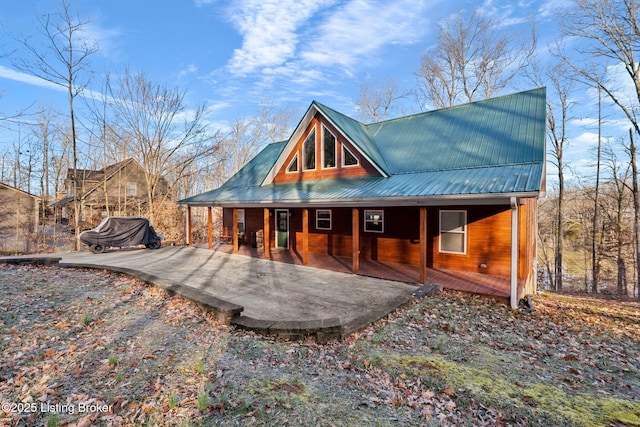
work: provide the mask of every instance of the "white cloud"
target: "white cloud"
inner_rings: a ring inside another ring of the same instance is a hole
[[[301,59],[312,66],[320,66],[324,67],[339,66],[350,72],[355,65],[367,60],[380,60],[374,56],[385,46],[411,44],[420,40],[428,28],[425,21],[427,2],[414,0],[380,1],[353,0],[340,7],[333,8],[324,13],[325,20],[319,20],[315,36],[306,45],[301,53]]]
[[[538,11],[538,16],[544,18],[551,17],[555,17],[559,12],[561,10],[572,6],[572,2],[568,0],[544,0],[537,9]]]
[[[38,77],[6,67],[0,65],[0,78],[4,78],[18,82],[50,89],[61,91],[67,90],[62,86],[53,83]]]
[[[191,64],[184,69],[179,71],[178,76],[179,80],[180,79],[191,74],[197,73],[198,69],[195,65]]]
[[[67,89],[64,85],[51,82],[36,76],[9,68],[0,65],[0,78],[3,78],[28,85],[52,90],[63,93],[68,94]],[[100,101],[105,100],[105,95],[90,89],[83,89],[80,95],[89,99],[95,99]],[[106,97],[107,102],[114,102],[110,97]]]
[[[630,107],[634,106],[638,108],[638,101],[636,88],[623,63],[619,63],[608,67],[606,72],[608,77],[607,87],[613,88],[614,96],[624,104]]]
[[[259,71],[265,67],[278,67],[294,57],[301,33],[303,33],[308,20],[316,11],[330,3],[316,0],[248,0],[241,3],[236,3],[230,10],[230,17],[233,23],[243,37],[242,47],[234,50],[233,56],[228,65],[229,70],[234,74],[245,75],[252,72]]]
[[[589,149],[589,148],[597,145],[598,137],[597,133],[586,131],[570,139],[570,144],[575,147],[579,147],[585,149]]]
[[[95,47],[97,49],[97,53],[105,57],[111,56],[116,49],[116,44],[115,40],[119,38],[122,34],[121,30],[104,28],[93,22],[89,22],[81,28],[81,30],[75,35],[78,37],[78,41],[85,45],[91,49]],[[76,49],[80,46],[79,44]]]
[[[390,2],[383,0],[352,0],[340,2],[336,0],[250,0],[230,9],[231,20],[243,37],[242,47],[235,50],[227,68],[235,75],[259,74],[266,80],[285,79],[289,82],[304,85],[328,79],[337,66],[346,75],[354,74],[358,66],[369,66],[373,63],[385,60],[380,51],[387,46],[417,43],[430,28],[427,24],[427,0],[401,0]],[[429,7],[434,7],[437,3],[431,2]]]

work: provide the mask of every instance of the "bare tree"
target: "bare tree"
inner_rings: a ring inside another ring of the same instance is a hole
[[[617,271],[617,293],[624,296],[628,295],[627,282],[627,271],[625,257],[628,250],[624,250],[633,242],[626,224],[625,215],[631,203],[629,187],[630,171],[630,163],[623,164],[620,160],[617,149],[609,142],[603,148],[604,167],[611,172],[611,180],[604,188],[603,195],[605,199],[603,213],[608,224],[607,228],[612,230],[613,244],[606,247],[604,251],[605,255],[614,253]],[[609,204],[613,208],[607,208]]]
[[[640,190],[638,180],[638,171],[636,159],[636,147],[633,136],[633,130],[629,128],[629,142],[628,151],[630,158],[632,177],[632,192],[634,211],[634,227],[633,225],[635,242],[636,266],[637,277],[636,278],[636,295],[640,300]]]
[[[580,43],[576,44],[577,58],[584,58],[584,61],[577,61],[564,55],[565,60],[581,78],[602,90],[629,120],[636,134],[640,136],[640,125],[638,115],[640,111],[640,62],[638,58],[640,51],[640,25],[638,21],[640,13],[640,0],[575,0],[575,7],[568,10],[564,15],[562,26],[564,35],[579,39]],[[632,92],[621,88],[617,71],[621,65],[633,88]],[[640,266],[640,232],[636,231],[636,262]],[[636,163],[634,142],[631,134],[630,152],[632,168]],[[639,230],[640,201],[635,203],[636,217],[635,229]],[[640,269],[638,269],[637,285],[640,299]],[[634,200],[640,199],[639,194],[634,194]],[[594,63],[599,64],[600,69],[594,69]],[[634,183],[637,178],[634,171]]]
[[[359,97],[355,102],[359,109],[361,118],[364,122],[373,123],[379,122],[388,119],[390,114],[396,110],[396,105],[398,101],[408,96],[408,92],[401,92],[398,88],[394,80],[390,79],[382,83],[371,82],[368,78],[361,82],[360,86]]]
[[[640,0],[575,0],[576,7],[568,11],[563,22],[563,31],[566,36],[580,38],[584,43],[575,45],[580,58],[586,58],[581,62],[572,61],[565,55],[566,62],[586,81],[599,88],[606,93],[614,104],[618,106],[632,124],[636,133],[640,135],[640,127],[638,116],[640,109],[640,63],[637,58],[640,53],[640,25],[638,21],[640,13]],[[623,65],[625,74],[630,78],[634,91],[631,95],[620,87],[616,66]],[[602,66],[602,70],[594,70],[594,60]]]
[[[531,41],[517,43],[512,35],[501,33],[497,24],[476,10],[467,20],[461,11],[452,19],[440,25],[437,45],[421,57],[421,65],[417,74],[420,82],[419,89],[423,104],[428,103],[437,108],[449,107],[462,102],[490,98],[509,85],[512,80],[526,67],[536,48],[536,35],[533,29]]]
[[[598,87],[598,124],[597,150],[596,173],[596,177],[594,193],[594,207],[591,235],[592,275],[592,280],[591,293],[598,293],[598,284],[600,268],[599,246],[598,241],[599,217],[600,176],[601,168],[602,140],[602,102],[600,89]]]
[[[171,177],[170,187],[183,177],[193,163],[203,156],[216,151],[218,147],[217,136],[208,133],[203,120],[205,109],[202,105],[191,111],[187,111],[184,102],[185,93],[181,91],[150,82],[143,73],[134,74],[127,68],[120,79],[117,88],[111,87],[110,95],[113,100],[114,117],[121,127],[119,136],[121,143],[129,144],[129,151],[144,169],[147,188],[148,215],[154,220],[155,205],[160,199],[165,200],[171,195],[165,179]]]
[[[51,148],[56,130],[54,125],[54,121],[58,114],[54,109],[43,106],[42,105],[36,114],[37,119],[35,124],[32,128],[32,132],[35,138],[41,142],[42,168],[42,177],[41,194],[43,206],[52,200],[51,194],[50,177],[50,166]]]
[[[296,120],[300,113],[293,108],[281,108],[274,105],[269,101],[265,99],[261,104],[258,121],[259,126],[257,127],[256,131],[262,134],[266,137],[266,141],[277,142],[287,139],[291,133]]]
[[[570,111],[573,105],[572,96],[575,89],[576,82],[568,76],[569,67],[563,62],[548,64],[543,70],[537,64],[533,64],[529,77],[535,84],[542,85],[547,84],[549,93],[547,97],[547,138],[551,145],[550,160],[557,169],[558,187],[557,191],[554,234],[555,245],[554,258],[553,283],[555,291],[561,291],[563,284],[563,243],[564,230],[565,172],[564,153],[568,143],[567,127]]]
[[[82,79],[88,71],[88,61],[91,56],[98,51],[98,47],[92,42],[82,38],[82,32],[90,22],[73,15],[71,9],[71,3],[66,0],[62,0],[59,11],[43,15],[37,19],[38,28],[44,40],[42,45],[38,45],[29,37],[24,36],[19,40],[30,55],[30,59],[19,59],[16,63],[17,67],[24,71],[64,88],[67,92],[73,157],[74,192],[78,186],[77,161],[78,157],[77,148],[77,135],[74,102],[87,86],[87,81]],[[79,235],[79,202],[76,196],[74,202],[75,235]],[[79,241],[76,241],[76,250],[79,250]]]

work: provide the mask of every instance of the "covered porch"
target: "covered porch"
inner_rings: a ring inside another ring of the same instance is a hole
[[[510,295],[510,281],[508,277],[486,274],[434,268],[426,268],[427,283],[440,284],[445,288],[455,290],[494,297],[508,303]],[[402,263],[385,262],[362,258],[360,262],[359,275],[384,279],[418,284],[420,280],[420,267]],[[349,257],[309,252],[307,266],[333,271],[347,273],[352,273],[352,259]],[[271,248],[269,259],[290,264],[304,265],[302,255],[293,250]],[[251,245],[242,244],[238,246],[237,254],[259,258],[265,258],[263,247],[255,248]],[[225,253],[234,253],[234,247],[232,243],[222,243],[218,242],[213,244],[213,250]],[[208,244],[197,244],[193,246],[207,248]]]
[[[229,209],[231,218],[229,230],[219,242],[213,236],[212,208],[208,207],[208,242],[194,242],[191,236],[191,208],[187,207],[187,226],[188,245],[196,246],[226,253],[236,253],[248,256],[293,264],[305,265],[322,269],[417,284],[439,284],[445,288],[490,296],[505,300],[515,307],[515,301],[512,294],[518,269],[512,269],[510,276],[496,274],[489,272],[476,272],[429,265],[427,261],[429,248],[432,243],[427,236],[427,222],[428,210],[425,206],[418,208],[419,216],[417,239],[413,240],[420,249],[420,263],[395,262],[392,260],[361,256],[361,247],[359,242],[363,237],[360,229],[359,208],[349,209],[350,228],[352,239],[348,243],[350,256],[346,253],[310,251],[309,245],[310,225],[308,208],[301,208],[295,218],[300,222],[292,230],[292,245],[283,248],[274,243],[275,213],[270,213],[270,209],[260,209],[258,217],[250,219],[242,209]],[[517,234],[509,233],[511,238],[512,260],[517,259],[514,255],[518,239]],[[256,229],[261,236],[256,243],[247,238],[247,231]],[[516,209],[511,209],[511,231],[515,231],[518,213]],[[240,210],[242,211],[241,228],[238,227]],[[296,245],[296,233],[300,237]],[[510,262],[512,268],[515,263]]]

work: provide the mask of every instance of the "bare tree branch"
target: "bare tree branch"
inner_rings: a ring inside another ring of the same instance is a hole
[[[476,10],[467,21],[461,12],[452,21],[440,24],[438,45],[421,57],[421,67],[417,73],[420,83],[419,87],[422,99],[437,108],[449,107],[464,101],[468,102],[483,98],[487,99],[502,91],[526,67],[535,51],[537,37],[533,29],[531,40],[517,44],[510,35],[500,33],[496,24],[490,19],[483,16]]]

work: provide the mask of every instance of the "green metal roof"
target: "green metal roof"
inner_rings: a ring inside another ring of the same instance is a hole
[[[539,162],[544,159],[544,143],[546,104],[545,89],[535,90],[397,119],[370,125],[368,129],[380,153],[386,160],[392,174],[461,169]]]
[[[283,183],[262,184],[289,141],[269,145],[220,188],[179,201],[184,204],[201,205],[329,204],[334,203],[350,204],[387,202],[408,203],[426,203],[430,200],[509,196],[535,196],[540,192],[544,174],[545,146],[546,92],[543,88],[497,98],[366,125],[314,101],[313,105],[388,176],[329,179]]]
[[[283,205],[296,205],[301,203],[322,205],[333,204],[365,204],[374,205],[381,200],[397,201],[401,204],[424,202],[427,199],[447,198],[458,199],[462,196],[470,197],[508,195],[532,195],[540,188],[536,178],[542,174],[542,166],[513,165],[502,167],[433,172],[423,172],[416,174],[399,174],[388,178],[376,177],[343,178],[308,181],[300,181],[248,187],[229,187],[225,185],[217,189],[179,201],[193,205],[214,203],[220,205],[250,205],[254,206],[266,204]],[[408,203],[400,203],[402,199]]]

